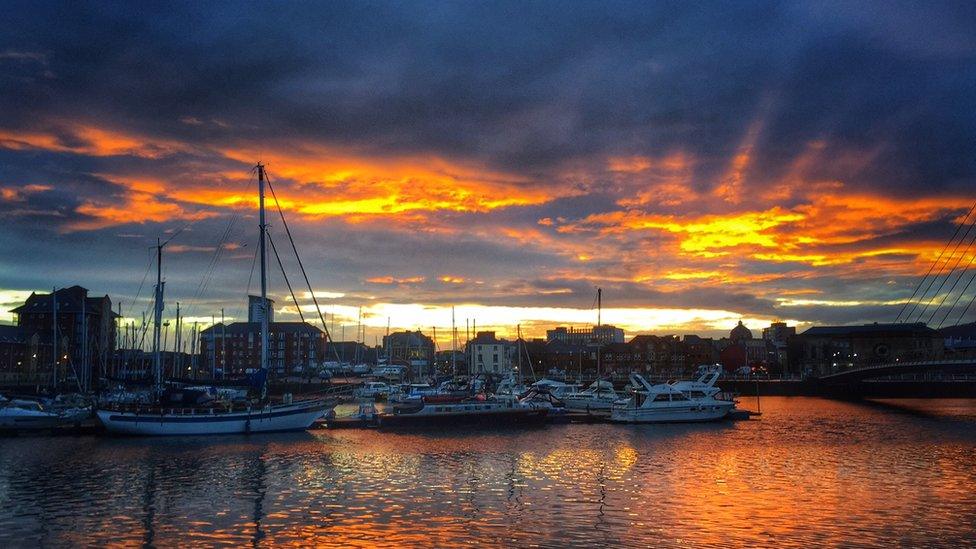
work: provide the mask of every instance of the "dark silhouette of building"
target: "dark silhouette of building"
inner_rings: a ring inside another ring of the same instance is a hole
[[[19,366],[19,374],[40,379],[49,379],[56,385],[69,381],[86,389],[96,385],[101,376],[109,375],[116,343],[115,314],[112,310],[112,302],[108,296],[89,297],[87,289],[77,285],[57,290],[52,294],[32,293],[23,305],[12,310],[17,316],[17,325],[25,348]],[[56,339],[58,348],[52,353]]]
[[[405,331],[392,333],[383,337],[382,346],[384,350],[389,356],[390,363],[409,365],[415,375],[420,375],[422,371],[432,367],[435,348],[433,340],[419,331]]]
[[[847,326],[825,326],[813,327],[796,336],[799,346],[799,363],[805,373],[817,375],[878,364],[943,359],[945,351],[945,336],[922,323],[874,324]]]
[[[261,322],[234,322],[225,326],[219,323],[200,331],[200,367],[204,372],[216,370],[226,375],[246,373],[260,368],[261,348]],[[304,322],[271,322],[269,326],[268,368],[270,373],[278,375],[307,372],[311,368],[321,366],[326,348],[326,338],[323,330]]]

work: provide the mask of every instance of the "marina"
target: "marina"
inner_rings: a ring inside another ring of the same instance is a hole
[[[650,425],[576,424],[472,430],[465,426],[402,431],[327,430],[254,436],[133,438],[79,436],[54,438],[26,436],[0,442],[0,545],[163,545],[239,545],[446,546],[477,540],[481,544],[552,547],[647,547],[647,535],[658,536],[657,546],[744,546],[879,545],[892,537],[912,546],[966,545],[976,516],[969,479],[976,468],[976,400],[909,400],[850,403],[811,398],[764,398],[760,421]]]
[[[554,0],[457,2],[36,2],[13,0],[0,25],[0,156],[0,549],[97,547],[579,548],[976,548],[976,150],[976,9],[964,2],[659,2]]]

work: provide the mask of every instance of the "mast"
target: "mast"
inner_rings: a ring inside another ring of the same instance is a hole
[[[79,382],[83,389],[87,389],[90,363],[88,349],[88,331],[86,313],[86,297],[82,297],[81,302],[82,346],[82,369]]]
[[[268,370],[268,342],[269,338],[267,290],[267,282],[266,233],[267,229],[265,217],[265,176],[263,164],[257,163],[259,199],[260,259],[261,289],[261,307],[263,312],[261,320],[261,355],[260,368]]]
[[[52,378],[54,387],[56,388],[58,383],[58,361],[59,351],[58,344],[57,309],[57,305],[56,286],[52,290],[52,351],[53,365],[52,370],[53,374]]]
[[[455,309],[452,305],[452,379],[457,376],[456,361],[456,351],[457,333],[455,325]]]
[[[221,308],[221,366],[222,378],[226,378],[226,326],[224,314],[224,308]]]
[[[598,336],[597,338],[596,368],[597,380],[597,394],[600,394],[601,364],[601,342]],[[597,328],[598,330],[601,324],[602,302],[602,288],[598,288],[597,294],[598,316]]]
[[[356,345],[354,353],[354,362],[359,363],[360,361],[359,355],[360,353],[360,337],[363,329],[362,324],[362,306],[359,306],[358,313],[357,326],[356,341]]]
[[[602,299],[602,288],[598,288],[597,296],[598,312],[598,319],[597,326],[599,327],[601,324]]]
[[[211,379],[216,379],[216,328],[215,315],[212,314],[211,333],[211,362],[212,370]]]
[[[164,283],[162,282],[161,267],[163,245],[157,237],[157,279],[154,312],[153,341],[154,367],[155,381],[157,390],[161,390],[162,385],[161,336],[161,329],[163,305],[164,287]]]
[[[522,337],[520,327],[520,323],[517,326],[517,346],[518,360],[517,364],[518,372],[517,381],[520,387],[523,383],[522,372],[522,354],[521,350],[522,344]]]
[[[183,373],[181,356],[182,346],[182,323],[180,313],[180,303],[176,302],[175,340],[174,369],[176,372],[176,377],[182,377]]]
[[[196,360],[197,352],[196,345],[197,347],[198,327],[198,322],[194,321],[191,333],[191,351],[190,355],[191,377],[196,380],[197,372],[197,367]]]

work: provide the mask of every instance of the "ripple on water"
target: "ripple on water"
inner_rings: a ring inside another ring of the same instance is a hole
[[[631,426],[571,425],[474,433],[450,429],[399,434],[374,431],[321,431],[291,435],[200,439],[17,438],[0,440],[0,545],[154,545],[207,546],[340,544],[350,546],[452,546],[460,544],[518,546],[678,546],[943,545],[970,539],[976,522],[976,404],[972,401],[884,402],[866,405],[811,399],[765,399],[762,421],[700,425]]]

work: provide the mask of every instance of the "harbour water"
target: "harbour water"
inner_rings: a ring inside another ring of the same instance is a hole
[[[470,433],[460,429],[392,433],[369,430],[321,430],[295,434],[208,438],[134,439],[95,437],[25,437],[0,439],[0,547],[97,545],[130,546],[294,545],[383,546],[631,546],[636,547],[775,546],[962,546],[976,538],[976,400],[904,400],[857,404],[810,398],[765,398],[762,420],[696,425],[554,425],[531,429]]]

